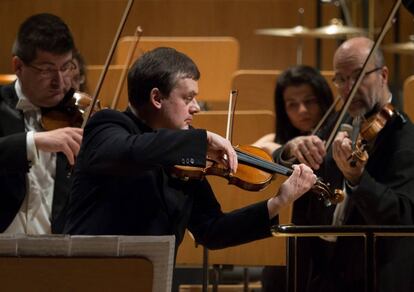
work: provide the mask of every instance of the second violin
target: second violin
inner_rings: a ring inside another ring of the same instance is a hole
[[[72,87],[59,104],[53,107],[49,108],[42,108],[42,121],[41,121],[43,128],[47,131],[65,127],[80,127],[84,121],[84,115],[91,104],[92,99],[88,94],[81,92],[76,92]],[[93,112],[97,111],[101,109],[99,103],[96,103],[95,107]]]

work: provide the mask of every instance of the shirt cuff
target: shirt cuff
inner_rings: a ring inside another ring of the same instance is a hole
[[[27,160],[29,161],[30,167],[38,162],[38,153],[34,140],[34,131],[28,131],[26,137],[27,156]]]

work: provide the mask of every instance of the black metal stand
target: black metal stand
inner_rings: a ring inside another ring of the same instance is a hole
[[[202,291],[204,292],[208,292],[209,277],[208,272],[208,250],[207,248],[203,246],[203,268],[202,287]]]
[[[360,236],[365,238],[365,264],[366,292],[377,292],[376,267],[376,237],[407,236],[414,237],[414,226],[369,226],[356,225],[340,226],[306,226],[284,225],[272,227],[272,232],[274,236],[280,236],[287,237],[287,274],[288,278],[287,283],[287,291],[296,292],[296,266],[297,244],[297,237],[308,236],[321,236],[325,235],[344,236]]]
[[[289,237],[287,240],[287,259],[286,257],[287,264],[286,266],[287,270],[286,291],[294,291],[296,292],[297,288],[296,286],[297,264],[296,256],[297,252],[297,237]],[[290,255],[295,255],[293,256],[288,256]]]

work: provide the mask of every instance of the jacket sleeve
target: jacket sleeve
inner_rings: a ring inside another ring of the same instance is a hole
[[[189,229],[193,234],[197,242],[211,249],[223,248],[241,244],[271,236],[270,229],[272,225],[277,224],[278,220],[277,215],[274,219],[270,220],[266,200],[228,213],[223,213],[207,181],[202,181],[194,199],[194,204],[189,225]]]
[[[12,105],[17,102],[17,96],[14,89],[14,83],[0,87],[0,174],[7,174],[26,173],[29,169],[29,161],[27,160],[26,137],[24,122],[22,116]]]
[[[405,149],[407,150],[398,151],[394,153],[390,153],[389,157],[382,157],[382,159],[390,161],[389,167],[375,170],[380,174],[374,176],[370,174],[370,170],[365,170],[361,178],[361,180],[357,188],[349,194],[353,201],[364,217],[367,224],[401,225],[408,224],[414,224],[414,149]]]
[[[103,173],[122,172],[126,175],[132,171],[143,170],[157,166],[164,167],[170,167],[175,165],[204,166],[205,164],[207,148],[207,140],[206,131],[201,129],[181,130],[160,129],[156,131],[142,131],[127,117],[121,113],[110,111],[96,113],[91,121],[85,129],[81,150],[83,159],[89,163],[81,167],[92,172]],[[82,160],[78,162],[82,165]]]
[[[27,160],[26,141],[26,132],[21,132],[23,133],[19,133],[8,135],[9,136],[0,137],[0,172],[4,174],[7,173],[12,173],[27,172],[29,169],[29,161]]]

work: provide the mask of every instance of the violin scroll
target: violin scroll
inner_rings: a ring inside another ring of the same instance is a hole
[[[343,191],[339,189],[336,189],[332,190],[330,184],[328,183],[323,182],[320,178],[318,178],[314,186],[312,187],[311,192],[317,195],[318,199],[322,200],[327,207],[333,205],[331,204],[336,204],[342,202],[345,196]]]
[[[358,162],[364,163],[368,160],[369,156],[367,150],[366,152],[367,145],[367,141],[365,140],[361,140],[361,139],[357,141],[355,148],[352,153],[349,159],[350,161],[350,166],[355,168]]]

